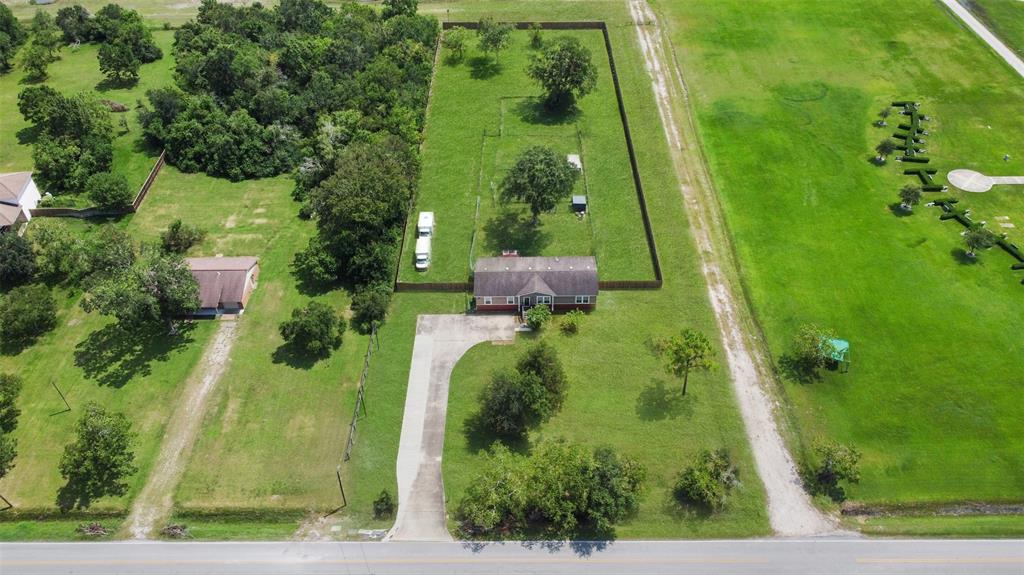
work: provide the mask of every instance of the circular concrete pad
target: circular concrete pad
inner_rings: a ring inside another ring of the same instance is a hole
[[[959,189],[969,192],[986,192],[990,190],[994,184],[993,178],[972,170],[962,169],[957,169],[950,172],[947,177],[949,183]]]

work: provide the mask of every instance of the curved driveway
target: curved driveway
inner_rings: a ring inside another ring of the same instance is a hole
[[[388,539],[410,541],[451,541],[446,525],[445,500],[441,470],[449,381],[454,366],[464,353],[478,343],[489,341],[513,341],[516,323],[512,316],[439,315],[420,315],[417,322],[397,464],[398,496],[398,514]]]

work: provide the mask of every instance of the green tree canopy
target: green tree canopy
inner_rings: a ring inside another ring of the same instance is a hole
[[[5,3],[0,3],[0,72],[5,72],[9,70],[14,56],[18,49],[24,42],[27,35],[23,27]]]
[[[408,15],[415,15],[418,7],[418,0],[383,0],[383,4],[382,17],[386,19],[390,19],[397,16]]]
[[[545,46],[540,54],[532,57],[526,73],[539,84],[545,92],[546,104],[552,108],[562,108],[572,104],[576,98],[580,98],[591,92],[597,84],[597,69],[592,60],[590,51],[575,37],[559,37]]]
[[[60,474],[68,482],[58,495],[58,503],[63,510],[88,507],[92,499],[107,496],[121,496],[129,489],[126,479],[138,471],[134,463],[133,444],[136,436],[127,417],[121,413],[110,413],[96,403],[88,403],[76,425],[74,441],[66,446],[59,465]]]
[[[532,146],[523,151],[500,184],[501,199],[505,202],[519,201],[529,204],[534,223],[538,222],[541,213],[553,210],[559,202],[570,195],[580,172],[562,156],[548,146]]]
[[[56,327],[57,305],[49,289],[46,285],[34,284],[14,288],[5,295],[0,295],[0,348],[17,348],[29,345],[40,336]]]
[[[666,362],[666,370],[675,376],[683,379],[682,394],[686,395],[689,374],[693,371],[707,371],[715,367],[714,359],[715,351],[709,339],[703,333],[687,328],[682,331],[680,335],[670,337],[664,344],[663,355]]]
[[[109,80],[116,82],[128,82],[138,80],[141,63],[129,44],[119,38],[111,42],[107,42],[102,45],[98,52],[99,68]]]
[[[302,351],[316,357],[322,357],[329,356],[331,352],[342,344],[343,336],[347,324],[344,318],[337,313],[328,305],[315,301],[310,301],[303,307],[293,309],[290,319],[283,322],[280,326],[280,332],[284,340]]]
[[[130,269],[97,282],[87,293],[82,302],[82,308],[89,312],[94,311],[117,318],[124,328],[134,328],[163,322],[173,331],[173,320],[199,309],[198,285],[187,264],[180,255],[162,253],[151,249]]]
[[[479,22],[477,32],[480,50],[486,53],[493,52],[496,63],[498,60],[499,52],[504,49],[510,44],[512,31],[514,30],[514,26],[510,23],[504,22],[497,22],[491,17],[484,17]]]
[[[447,49],[451,52],[452,58],[456,61],[461,61],[465,55],[465,51],[471,32],[465,28],[460,26],[455,26],[444,32],[442,43],[443,47]]]
[[[792,353],[796,368],[805,374],[810,375],[816,374],[818,370],[827,364],[835,350],[830,341],[836,338],[834,331],[826,329],[814,324],[806,324],[801,326],[793,340],[792,347]]]
[[[23,387],[23,380],[18,376],[14,374],[4,373],[0,373],[0,432],[5,433],[12,433],[17,426],[17,421],[21,413],[16,403]]]
[[[36,258],[29,241],[16,233],[5,233],[0,235],[0,289],[6,289],[26,283],[32,280],[36,273]]]
[[[973,257],[976,255],[977,250],[983,249],[987,249],[995,245],[1002,237],[984,227],[976,224],[967,229],[963,234],[964,242],[967,248],[967,254]]]
[[[86,182],[85,190],[88,197],[96,206],[102,209],[115,209],[122,208],[131,204],[134,195],[125,177],[121,175],[108,172],[100,172],[90,176]]]
[[[7,433],[0,431],[0,479],[6,476],[13,467],[17,454],[16,448],[17,444],[16,440]]]

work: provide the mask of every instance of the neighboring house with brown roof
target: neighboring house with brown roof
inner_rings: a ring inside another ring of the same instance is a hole
[[[256,287],[259,275],[258,257],[197,257],[186,260],[199,285],[200,308],[195,315],[202,316],[243,313],[252,292]]]
[[[5,231],[31,219],[31,210],[36,208],[41,198],[39,191],[31,176],[31,172],[0,173],[0,232]]]
[[[478,259],[475,266],[473,282],[475,308],[480,311],[520,312],[536,305],[546,305],[556,312],[574,309],[591,309],[596,305],[598,293],[598,277],[595,257],[530,257],[504,256]]]

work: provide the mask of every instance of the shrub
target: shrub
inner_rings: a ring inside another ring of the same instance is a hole
[[[280,325],[280,332],[285,341],[306,353],[316,356],[328,356],[331,352],[342,344],[344,331],[347,327],[346,321],[329,306],[315,301],[310,301],[305,307],[297,308],[292,311],[291,319],[284,322]]]
[[[0,234],[0,289],[5,289],[26,283],[32,280],[36,272],[36,257],[28,240],[15,233]]]
[[[584,313],[580,310],[574,309],[565,314],[562,319],[560,327],[563,334],[569,335],[573,335],[578,333],[580,325],[584,317]]]
[[[395,509],[395,505],[392,497],[390,493],[387,489],[383,489],[373,503],[374,518],[379,519],[386,519],[392,517]]]
[[[530,328],[534,330],[539,330],[551,320],[552,315],[550,309],[545,305],[538,305],[529,309],[525,314],[527,323]]]
[[[183,223],[179,218],[171,223],[167,230],[161,233],[161,245],[164,252],[182,254],[186,252],[191,248],[199,243],[205,238],[206,232],[201,229],[197,226]]]
[[[5,296],[0,296],[0,345],[6,347],[10,345],[19,346],[28,345],[43,334],[53,329],[56,325],[57,306],[48,288],[42,284],[16,287]]]
[[[134,197],[126,179],[121,175],[108,172],[102,172],[91,175],[86,182],[86,193],[89,199],[98,207],[104,209],[115,209],[122,208],[130,204]]]
[[[815,444],[814,451],[814,465],[804,469],[804,479],[812,493],[828,495],[834,501],[843,501],[846,496],[845,491],[839,484],[842,480],[852,484],[859,483],[860,478],[859,465],[861,453],[855,448],[834,442]]]
[[[370,333],[374,324],[380,325],[385,318],[388,310],[392,290],[390,285],[382,283],[359,288],[352,297],[351,309],[353,313],[352,322],[361,333]]]
[[[738,473],[732,462],[728,450],[722,449],[713,452],[705,449],[698,454],[694,464],[684,470],[677,480],[673,490],[674,497],[681,503],[696,505],[715,512],[725,506],[730,489],[738,482]]]
[[[828,340],[835,338],[835,334],[830,330],[825,329],[813,324],[804,324],[795,336],[792,344],[794,363],[794,367],[805,374],[814,374],[819,369],[825,366],[830,359],[834,350]]]
[[[539,23],[534,22],[529,25],[530,44],[531,48],[536,49],[542,48],[544,43],[542,29]]]

